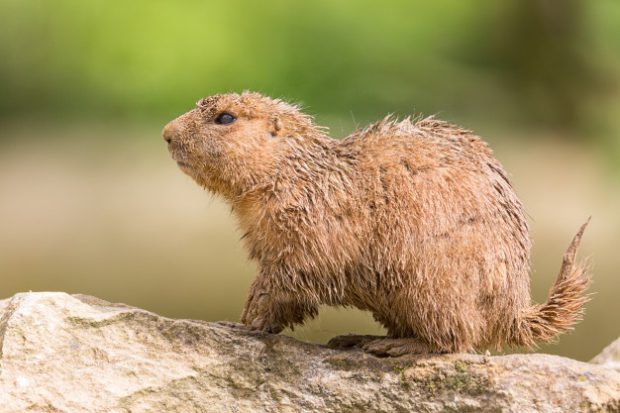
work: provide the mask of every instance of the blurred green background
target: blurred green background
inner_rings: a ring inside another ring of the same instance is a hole
[[[299,102],[338,138],[390,112],[435,114],[476,131],[493,145],[496,154],[510,172],[529,213],[533,240],[533,297],[542,302],[559,268],[562,253],[581,222],[594,215],[580,255],[590,256],[594,269],[593,299],[576,331],[542,350],[588,360],[620,334],[620,253],[620,43],[620,2],[613,0],[416,1],[232,1],[0,0],[0,298],[28,290],[58,290],[91,294],[112,301],[121,301],[173,317],[237,320],[255,270],[242,249],[235,223],[225,204],[202,191],[171,162],[159,131],[168,120],[191,108],[200,97],[224,91],[253,90]],[[352,309],[323,309],[318,319],[290,333],[304,340],[323,342],[333,335],[351,332],[381,333],[369,315]]]

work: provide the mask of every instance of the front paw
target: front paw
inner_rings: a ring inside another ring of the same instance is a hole
[[[247,325],[253,330],[264,332],[272,334],[277,334],[281,332],[284,328],[281,324],[274,321],[267,317],[259,316],[258,317],[249,322]]]
[[[269,293],[264,293],[255,294],[249,299],[248,304],[242,315],[241,322],[250,328],[250,329],[275,334],[280,333],[284,328],[283,324],[275,321],[273,308],[273,304],[271,303]]]

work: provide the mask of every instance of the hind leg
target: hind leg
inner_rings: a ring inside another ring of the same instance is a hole
[[[428,344],[421,340],[416,338],[388,338],[385,337],[366,342],[362,345],[362,349],[366,352],[373,354],[379,357],[399,357],[408,354],[419,354],[442,353],[446,352],[440,350],[433,346]]]
[[[375,316],[388,329],[388,336],[364,341],[360,347],[365,351],[380,357],[397,357],[407,354],[435,354],[465,352],[471,351],[479,341],[483,324],[479,313],[463,299],[459,304],[459,308],[450,309],[450,302],[446,299],[444,307],[429,305],[430,309],[421,307],[419,300],[416,306],[406,294],[394,298],[394,308],[407,308],[409,311],[388,311]],[[399,303],[399,299],[408,301]]]
[[[380,357],[388,357],[386,356],[397,357],[407,354],[441,353],[441,351],[426,343],[412,334],[408,337],[402,338],[395,337],[392,333],[387,336],[363,335],[350,334],[333,337],[327,344],[328,347],[335,349],[348,349],[357,348]]]
[[[385,338],[384,336],[364,335],[347,334],[347,335],[336,336],[332,338],[328,341],[327,346],[334,349],[341,349],[362,348],[366,344],[370,342]]]
[[[360,347],[366,352],[381,357],[398,357],[407,354],[417,354],[442,353],[443,351],[428,343],[419,337],[413,326],[404,327],[401,322],[398,329],[395,323],[390,322],[389,316],[376,314],[375,318],[385,326],[388,331],[388,335],[384,337],[377,337],[373,340],[365,340]]]

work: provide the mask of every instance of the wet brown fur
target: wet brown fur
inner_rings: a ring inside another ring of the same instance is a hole
[[[485,142],[470,132],[434,118],[398,121],[388,117],[341,140],[333,139],[295,106],[254,93],[215,95],[199,101],[196,108],[169,123],[163,131],[173,157],[184,171],[205,188],[226,198],[238,218],[251,258],[257,261],[261,271],[253,283],[241,321],[255,329],[277,332],[316,316],[319,305],[350,306],[369,311],[388,330],[388,339],[350,338],[376,354],[397,355],[409,352],[462,352],[505,346],[531,346],[554,339],[559,333],[569,330],[580,317],[590,279],[585,267],[574,261],[585,223],[566,252],[559,276],[550,291],[548,301],[541,305],[530,303],[529,280],[530,241],[524,211],[505,172]],[[214,124],[215,117],[225,111],[238,117],[231,125]]]

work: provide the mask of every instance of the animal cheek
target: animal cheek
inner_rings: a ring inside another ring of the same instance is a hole
[[[211,139],[207,138],[208,139],[201,139],[201,141],[196,143],[195,148],[205,159],[206,161],[220,158],[226,150],[227,144],[220,139],[216,138]]]

